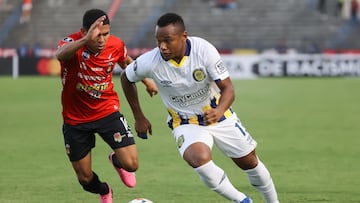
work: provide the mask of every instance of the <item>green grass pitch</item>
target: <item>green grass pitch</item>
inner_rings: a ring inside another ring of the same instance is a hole
[[[247,129],[259,143],[257,153],[269,169],[276,185],[281,203],[334,203],[343,202],[360,203],[360,78],[270,78],[253,80],[233,80],[236,91],[236,98],[233,107]],[[0,99],[0,203],[60,203],[77,202],[86,203],[99,202],[97,195],[84,192],[78,182],[65,153],[61,129],[62,124],[60,99],[61,87],[60,79],[56,77],[21,77],[15,80],[9,77],[0,77],[1,94]],[[137,197],[145,197],[157,203],[197,203],[201,202],[218,203],[227,201],[205,187],[194,172],[180,157],[170,131],[166,125],[166,112],[158,95],[151,99],[144,91],[142,84],[138,84],[143,109],[153,124],[153,135],[147,140],[136,139],[139,153],[140,167],[137,173],[138,184],[136,188],[130,189],[124,186],[108,161],[107,156],[111,150],[98,136],[96,147],[93,151],[93,168],[103,181],[107,181],[114,189],[114,202],[126,202]],[[214,161],[224,169],[236,187],[253,198],[255,203],[263,202],[261,196],[248,182],[244,173],[214,148]],[[133,126],[133,118],[120,87],[119,77],[115,77],[116,88],[122,101],[122,112],[126,117],[130,125]]]

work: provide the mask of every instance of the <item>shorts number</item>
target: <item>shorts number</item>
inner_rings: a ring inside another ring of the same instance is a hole
[[[239,123],[236,123],[235,126],[236,127],[240,130],[243,135],[246,136],[246,133],[244,129],[243,130]]]

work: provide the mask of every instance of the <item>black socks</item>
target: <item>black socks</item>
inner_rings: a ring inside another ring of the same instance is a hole
[[[79,181],[80,184],[82,185],[83,189],[89,192],[97,194],[104,195],[108,193],[109,193],[109,188],[106,183],[100,182],[98,175],[94,172],[93,173],[93,178],[89,184],[87,184],[87,185]]]

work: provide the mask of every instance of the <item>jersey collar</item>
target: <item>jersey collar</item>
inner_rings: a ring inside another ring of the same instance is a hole
[[[94,55],[96,58],[100,53],[101,52],[96,52],[92,51],[89,47],[86,46],[86,48],[89,52],[90,53]]]
[[[186,49],[185,56],[189,56],[190,55],[191,47],[191,43],[189,39],[186,39],[187,46]]]

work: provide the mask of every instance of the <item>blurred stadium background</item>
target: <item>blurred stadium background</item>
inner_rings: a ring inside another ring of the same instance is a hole
[[[80,29],[83,13],[90,8],[98,8],[108,11],[109,15],[112,20],[112,33],[122,38],[128,46],[130,55],[134,57],[156,45],[153,36],[154,26],[158,17],[165,12],[176,12],[182,15],[190,35],[201,36],[213,43],[223,54],[242,55],[270,53],[291,54],[360,53],[360,28],[358,20],[351,17],[351,10],[352,0],[230,0],[181,0],[133,0],[129,1],[111,0],[74,0],[70,1],[60,0],[32,0],[31,19],[27,22],[20,22],[23,0],[0,0],[0,62],[1,66],[0,75],[8,75],[12,73],[14,61],[11,57],[15,55],[20,56],[19,64],[20,74],[50,74],[58,74],[56,61],[51,60],[58,41],[64,36]],[[232,4],[219,6],[218,2],[227,2]],[[338,11],[338,2],[343,2],[342,9]],[[56,68],[43,68],[50,64]],[[21,64],[27,64],[26,68]]]
[[[360,99],[358,88],[360,83],[360,23],[350,15],[351,0],[345,0],[341,12],[337,13],[338,0],[323,0],[323,8],[317,4],[322,0],[226,0],[232,4],[218,6],[216,0],[33,0],[30,21],[21,21],[23,0],[0,0],[0,85],[2,89],[0,108],[0,203],[62,202],[99,202],[96,197],[84,192],[78,184],[64,151],[61,130],[61,118],[59,66],[54,54],[58,41],[67,34],[80,30],[83,12],[91,8],[99,8],[107,11],[112,19],[112,33],[122,38],[128,46],[130,55],[135,57],[155,46],[153,35],[155,22],[161,14],[171,11],[182,14],[190,35],[201,36],[213,43],[220,51],[233,78],[279,77],[252,80],[234,80],[237,98],[233,106],[240,113],[242,120],[260,144],[258,150],[272,173],[277,185],[281,202],[292,203],[334,203],[343,202],[360,203],[359,190],[360,164],[358,158]],[[137,174],[139,186],[129,191],[121,184],[107,158],[110,149],[102,142],[98,142],[94,154],[94,167],[104,179],[110,181],[116,190],[115,202],[123,201],[142,196],[157,202],[175,203],[180,202],[223,202],[223,198],[214,194],[204,186],[193,171],[179,157],[169,130],[164,125],[166,114],[160,104],[160,96],[149,100],[143,91],[138,91],[145,100],[144,109],[153,123],[154,136],[146,141],[137,138],[138,147],[142,167]],[[261,197],[232,163],[215,150],[214,159],[222,165],[239,189],[250,195],[257,202],[261,202]],[[122,112],[133,125],[131,113],[120,87],[120,79],[114,80],[122,102]],[[184,177],[194,181],[189,185]],[[56,77],[38,77],[38,75],[47,75]],[[14,81],[11,77],[21,77]],[[282,78],[295,76],[300,78]],[[302,78],[308,76],[317,78]]]

